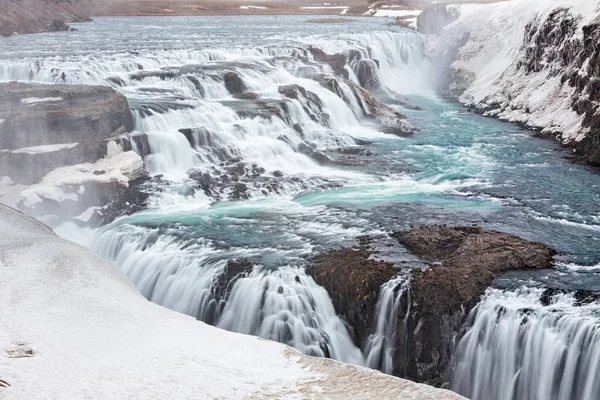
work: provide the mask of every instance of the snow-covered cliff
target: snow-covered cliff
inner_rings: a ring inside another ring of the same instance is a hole
[[[307,357],[284,345],[249,336],[224,331],[147,301],[116,267],[88,250],[59,238],[46,226],[8,207],[0,205],[0,375],[0,397],[8,399],[133,398],[224,399],[247,398],[343,398],[462,399],[454,393],[388,376],[376,371],[344,364],[328,359]]]
[[[490,4],[472,4],[459,6],[459,18],[445,27],[436,41],[439,49],[446,50],[460,46],[456,60],[451,65],[450,92],[458,97],[461,102],[491,116],[527,125],[572,147],[584,162],[600,166],[600,3],[596,0],[512,0]]]

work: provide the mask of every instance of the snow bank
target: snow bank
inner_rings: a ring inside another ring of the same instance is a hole
[[[259,6],[241,6],[238,8],[245,10],[255,9],[262,10],[268,9],[267,7]]]
[[[140,156],[132,151],[118,153],[111,157],[104,158],[94,163],[80,164],[58,168],[47,174],[40,183],[31,186],[21,192],[21,196],[26,207],[30,207],[40,202],[44,199],[61,203],[67,199],[78,201],[78,194],[73,192],[65,192],[64,187],[93,182],[96,183],[117,182],[124,185],[142,175],[143,169],[143,162]]]
[[[31,97],[29,98],[25,98],[21,99],[21,103],[24,104],[33,104],[43,102],[54,102],[61,101],[64,99],[61,97],[47,97],[43,98]]]
[[[53,152],[63,149],[69,149],[75,147],[80,143],[69,143],[67,144],[63,144],[43,145],[31,147],[23,148],[12,150],[13,153],[19,153],[38,154],[42,153]]]
[[[454,393],[384,375],[378,372],[325,359],[317,359],[301,355],[289,347],[273,342],[220,330],[147,301],[115,266],[84,248],[61,239],[43,224],[0,204],[0,302],[3,306],[0,322],[0,380],[11,386],[0,385],[0,397],[8,399],[132,398],[151,399],[165,398],[226,399],[245,398],[394,399],[462,399]]]
[[[542,24],[552,11],[560,7],[569,8],[571,13],[580,19],[578,36],[582,36],[581,28],[597,16],[599,4],[597,0],[512,0],[490,4],[472,4],[460,6],[460,17],[443,30],[441,43],[447,47],[455,45],[468,33],[468,42],[459,50],[458,59],[451,66],[454,82],[452,90],[461,93],[459,100],[499,118],[539,128],[549,133],[560,132],[565,142],[581,139],[583,116],[576,113],[572,108],[572,99],[575,89],[564,83],[559,75],[553,75],[548,68],[533,74],[519,68],[519,61],[524,59],[526,48],[522,47],[527,23]]]

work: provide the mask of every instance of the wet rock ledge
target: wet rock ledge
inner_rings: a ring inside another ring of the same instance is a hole
[[[456,338],[467,314],[478,302],[497,274],[510,270],[552,268],[555,251],[542,243],[533,242],[502,232],[484,230],[478,227],[453,227],[430,225],[392,234],[396,239],[429,267],[422,269],[414,266],[409,272],[400,270],[391,263],[377,260],[377,252],[366,245],[332,251],[315,257],[308,271],[320,285],[324,286],[330,295],[336,310],[354,332],[357,343],[362,349],[375,324],[377,299],[382,284],[400,273],[411,273],[410,301],[402,306],[395,322],[399,327],[393,357],[394,375],[439,386],[445,382],[450,364]],[[409,318],[400,321],[407,313]]]
[[[66,218],[75,217],[90,207],[99,207],[116,202],[130,189],[130,183],[145,179],[143,157],[151,152],[146,135],[132,132],[133,122],[127,99],[109,87],[80,85],[50,85],[10,82],[0,84],[0,201],[37,216],[56,214]]]

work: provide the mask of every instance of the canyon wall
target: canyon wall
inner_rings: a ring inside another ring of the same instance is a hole
[[[590,165],[600,166],[600,121],[599,100],[600,76],[599,53],[600,28],[599,3],[593,0],[571,1],[542,1],[534,4],[524,0],[482,5],[447,6],[452,15],[458,9],[459,17],[444,27],[439,35],[431,35],[435,56],[447,63],[440,62],[442,70],[449,64],[449,79],[443,80],[443,92],[459,99],[462,103],[483,114],[522,124],[536,130],[543,136],[552,138],[571,148],[579,160]],[[440,24],[448,21],[448,14],[438,10],[436,14],[428,13],[429,17],[439,15]],[[428,20],[426,26],[439,26]],[[432,30],[427,29],[423,32],[427,34]]]

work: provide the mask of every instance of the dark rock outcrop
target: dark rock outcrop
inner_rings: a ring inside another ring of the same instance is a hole
[[[81,22],[90,21],[89,15],[101,10],[112,1],[78,0],[4,0],[0,2],[0,36],[10,36],[14,34],[67,31],[70,30],[66,22]]]
[[[453,353],[455,340],[467,312],[477,304],[487,288],[491,285],[496,274],[506,271],[520,269],[540,269],[552,267],[555,251],[541,243],[533,242],[502,232],[486,231],[478,227],[450,227],[435,225],[416,228],[404,233],[395,234],[398,240],[412,252],[432,264],[426,271],[413,273],[412,280],[413,305],[408,330],[410,332],[407,377],[417,381],[439,384],[444,382]]]
[[[540,296],[540,300],[542,304],[546,306],[552,303],[552,298],[557,295],[566,294],[571,294],[575,299],[575,306],[579,306],[594,303],[600,301],[600,291],[585,290],[581,289],[577,290],[569,290],[553,288],[546,288]]]
[[[297,100],[301,102],[304,110],[310,117],[314,121],[322,125],[329,126],[330,122],[328,113],[323,112],[323,107],[321,99],[314,93],[297,84],[293,84],[291,85],[286,85],[278,87],[278,92],[287,98]],[[299,129],[294,126],[295,131]]]
[[[379,70],[378,64],[374,60],[368,59],[362,59],[353,63],[352,66],[361,86],[369,91],[381,89],[381,84],[379,80],[378,70]]]
[[[307,48],[312,55],[314,60],[319,63],[323,63],[329,65],[332,69],[335,74],[347,79],[349,76],[348,72],[345,68],[346,64],[346,57],[342,54],[327,54],[322,50],[316,47],[310,46],[312,47]]]
[[[133,123],[126,98],[108,87],[80,85],[46,85],[12,82],[0,85],[0,145],[0,149],[14,149],[51,144],[83,142],[95,142],[114,137],[132,130]]]
[[[372,93],[351,81],[346,78],[345,83],[350,87],[354,94],[356,99],[361,106],[366,116],[374,118],[378,123],[382,125],[381,131],[385,133],[392,134],[399,136],[406,136],[414,133],[415,129],[406,119],[404,115],[384,103],[375,97]]]
[[[392,263],[372,259],[373,252],[364,247],[358,248],[346,248],[321,254],[315,257],[312,264],[307,270],[317,283],[327,289],[337,313],[351,326],[357,343],[363,344],[370,332],[370,327],[376,312],[375,307],[381,285],[397,274],[398,270]]]
[[[223,77],[224,83],[227,89],[231,94],[236,95],[240,95],[246,92],[247,88],[244,82],[240,76],[235,72],[230,71],[225,73]]]
[[[455,342],[468,311],[476,305],[497,274],[505,271],[528,268],[550,268],[555,251],[542,244],[533,242],[501,232],[487,231],[477,227],[450,227],[434,225],[416,228],[392,235],[430,266],[426,269],[415,268],[412,273],[410,295],[412,303],[409,307],[403,307],[396,320],[387,322],[403,327],[402,334],[398,334],[393,357],[393,374],[417,381],[440,385],[444,383],[452,358]],[[363,346],[375,323],[376,305],[381,286],[400,272],[393,264],[375,259],[376,253],[368,248],[369,243],[362,243],[360,248],[349,248],[327,252],[315,257],[311,266],[307,270],[329,293],[337,313],[344,318],[353,329],[358,344]]]
[[[455,311],[462,307],[471,308],[493,281],[495,274],[506,271],[521,269],[540,269],[552,267],[552,259],[556,252],[543,244],[529,241],[503,232],[485,231],[478,227],[449,227],[434,225],[411,229],[408,233],[397,234],[398,240],[412,252],[427,261],[434,263],[431,268],[413,276],[413,287],[416,304],[421,304],[419,311],[424,316],[434,316]]]

